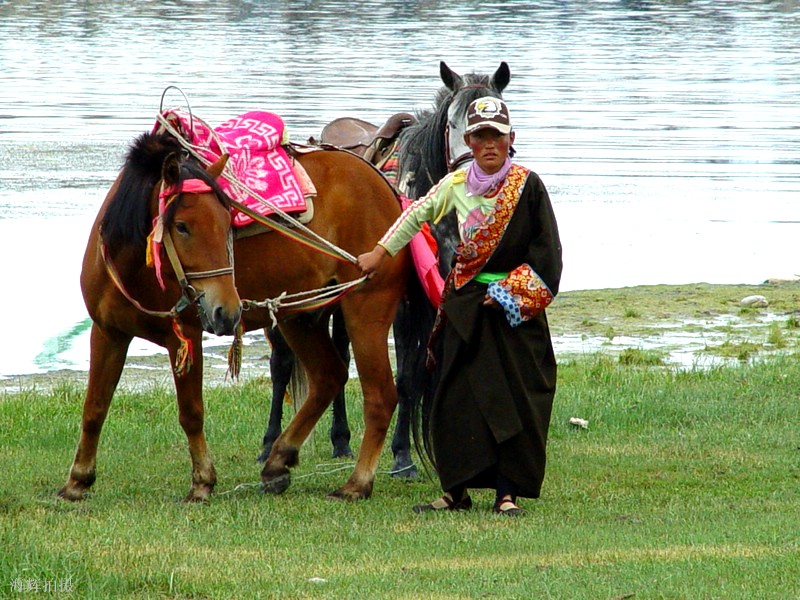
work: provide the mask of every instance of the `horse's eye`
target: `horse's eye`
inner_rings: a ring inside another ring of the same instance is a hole
[[[181,235],[186,236],[190,234],[189,228],[185,222],[180,221],[176,222],[175,227],[176,231]]]

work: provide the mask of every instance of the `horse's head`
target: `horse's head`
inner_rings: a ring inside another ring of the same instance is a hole
[[[162,252],[179,282],[185,299],[198,305],[202,327],[210,333],[221,335],[233,335],[241,316],[241,301],[234,283],[233,260],[233,242],[229,201],[216,182],[228,160],[225,155],[205,170],[195,161],[184,158],[181,153],[171,153],[164,159],[160,184],[156,186],[153,201],[154,226],[148,250],[162,287],[164,275],[161,271]]]
[[[466,126],[466,114],[469,104],[476,99],[486,96],[502,97],[502,92],[510,81],[510,70],[507,62],[502,62],[494,74],[490,77],[483,75],[469,74],[462,76],[453,71],[442,61],[440,65],[440,76],[447,90],[449,90],[450,101],[447,111],[447,154],[448,168],[452,170],[471,157],[470,151],[464,141],[464,133]]]

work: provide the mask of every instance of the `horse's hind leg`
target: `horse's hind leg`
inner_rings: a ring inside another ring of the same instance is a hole
[[[273,444],[280,434],[282,429],[283,405],[286,392],[292,373],[295,361],[294,354],[277,328],[265,328],[264,332],[271,345],[270,366],[270,375],[272,382],[272,397],[268,424],[262,442],[262,451],[256,460],[263,463],[269,455]]]
[[[401,380],[407,378],[407,374],[402,376],[398,367],[397,385],[398,397],[398,406],[394,432],[391,443],[391,447],[394,459],[391,475],[398,478],[415,479],[418,475],[418,470],[411,457],[410,433],[411,417],[411,404],[413,400],[408,390],[407,382]]]
[[[364,399],[364,418],[365,428],[355,468],[345,485],[331,493],[332,497],[352,500],[366,498],[371,495],[381,453],[391,419],[397,403],[397,394],[388,355],[388,332],[391,321],[391,315],[397,305],[383,299],[376,299],[371,301],[368,309],[366,302],[357,305],[353,313],[360,316],[347,321]]]
[[[290,483],[290,469],[299,463],[299,449],[337,393],[342,389],[347,377],[347,367],[343,363],[332,342],[327,326],[327,320],[312,323],[305,319],[298,319],[285,322],[281,326],[282,331],[305,368],[308,379],[308,396],[287,427],[274,443],[261,474],[262,484],[264,491],[274,493],[281,493],[287,489]]]
[[[418,470],[411,457],[410,431],[411,425],[411,410],[414,400],[413,396],[415,388],[412,379],[415,365],[408,364],[412,354],[409,347],[413,343],[406,333],[412,330],[413,326],[409,321],[411,317],[406,302],[402,302],[398,308],[393,329],[396,348],[398,406],[391,446],[394,458],[394,463],[391,473],[393,477],[413,479],[417,477]]]
[[[351,433],[347,419],[346,400],[343,386],[333,401],[333,411],[330,435],[333,451],[333,458],[353,458],[353,453],[349,443],[351,438]],[[350,342],[341,311],[337,310],[333,316],[332,335],[334,344],[345,365],[349,365],[350,359],[349,347]]]
[[[284,398],[294,369],[295,357],[288,344],[277,328],[265,329],[265,334],[270,342],[272,351],[270,358],[270,374],[272,382],[272,397],[268,424],[262,442],[262,450],[256,462],[265,462],[282,429],[283,407]],[[333,413],[330,434],[333,458],[352,458],[353,453],[349,445],[351,434],[347,419],[344,389],[342,388],[333,401]],[[334,343],[345,364],[349,364],[349,340],[341,314],[338,310],[333,317],[333,337]]]
[[[93,323],[90,336],[90,368],[86,395],[84,403],[80,437],[77,449],[66,484],[59,490],[58,496],[73,501],[82,500],[96,479],[96,455],[101,431],[124,366],[131,337],[112,337]]]

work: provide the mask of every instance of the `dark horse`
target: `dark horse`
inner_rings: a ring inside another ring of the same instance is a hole
[[[424,196],[430,188],[450,171],[472,159],[463,138],[466,110],[471,101],[484,96],[500,97],[510,80],[510,69],[504,61],[491,76],[475,74],[459,75],[441,61],[440,76],[444,85],[436,93],[433,109],[416,113],[416,121],[401,130],[398,137],[397,174],[389,179],[407,198],[414,200]],[[409,306],[402,302],[394,326],[397,363],[398,412],[391,446],[395,460],[392,475],[411,478],[416,475],[410,448],[410,411],[418,382],[413,381],[412,374],[419,371],[419,360],[426,352],[413,341],[414,324],[409,321]],[[267,332],[273,347],[270,363],[273,391],[269,421],[263,439],[263,451],[259,459],[263,461],[281,430],[283,399],[293,371],[294,360],[278,331]],[[459,237],[454,214],[450,214],[431,228],[439,249],[439,269],[443,279],[447,276]],[[344,394],[341,390],[333,404],[333,419],[330,433],[334,457],[348,456],[350,432],[347,422]],[[336,138],[338,142],[346,141],[348,135],[355,135],[351,145],[362,154],[369,144],[364,133],[373,133],[380,128],[356,119],[343,119],[347,126]],[[347,333],[334,315],[333,330],[339,352],[345,361],[349,361]],[[326,141],[324,129],[321,141]]]
[[[202,332],[233,335],[239,326],[243,301],[252,306],[243,322],[247,330],[264,329],[272,320],[262,300],[321,288],[333,282],[353,282],[362,276],[352,261],[338,259],[273,232],[232,241],[228,200],[213,180],[222,171],[222,160],[205,170],[192,158],[187,158],[179,141],[169,134],[144,134],[136,141],[99,212],[88,241],[81,276],[84,299],[92,320],[90,369],[79,443],[69,476],[58,495],[71,500],[80,500],[95,481],[96,454],[100,434],[133,337],[141,337],[167,348],[174,370],[180,423],[187,436],[192,464],[188,502],[209,498],[217,479],[204,434]],[[410,255],[405,251],[389,264],[385,272],[345,295],[338,305],[350,336],[364,398],[365,431],[355,468],[347,482],[330,495],[347,499],[367,498],[371,494],[379,458],[397,400],[388,353],[388,333],[401,299],[415,279]],[[366,162],[346,152],[318,150],[297,157],[316,187],[315,217],[306,227],[326,240],[354,256],[369,249],[401,211],[392,187]],[[260,475],[265,491],[281,493],[290,484],[290,468],[298,464],[299,448],[347,378],[347,368],[334,348],[328,329],[330,307],[315,312],[289,313],[279,307],[277,317],[281,332],[303,365],[309,380],[308,398],[281,436],[277,439]],[[157,272],[146,260],[149,233],[155,218],[153,233],[171,257]],[[183,308],[196,304],[198,314]]]

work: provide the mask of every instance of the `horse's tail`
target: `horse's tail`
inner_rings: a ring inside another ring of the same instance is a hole
[[[427,368],[427,359],[428,346],[436,315],[436,308],[432,305],[415,273],[409,279],[406,295],[399,308],[394,324],[394,337],[396,346],[397,366],[397,385],[400,404],[404,402],[410,415],[412,435],[416,451],[423,465],[433,465],[433,455],[427,432],[428,417],[435,384],[435,374]]]
[[[309,382],[306,370],[296,355],[294,355],[292,372],[287,387],[287,394],[290,396],[295,412],[299,411],[308,395],[309,391]]]

